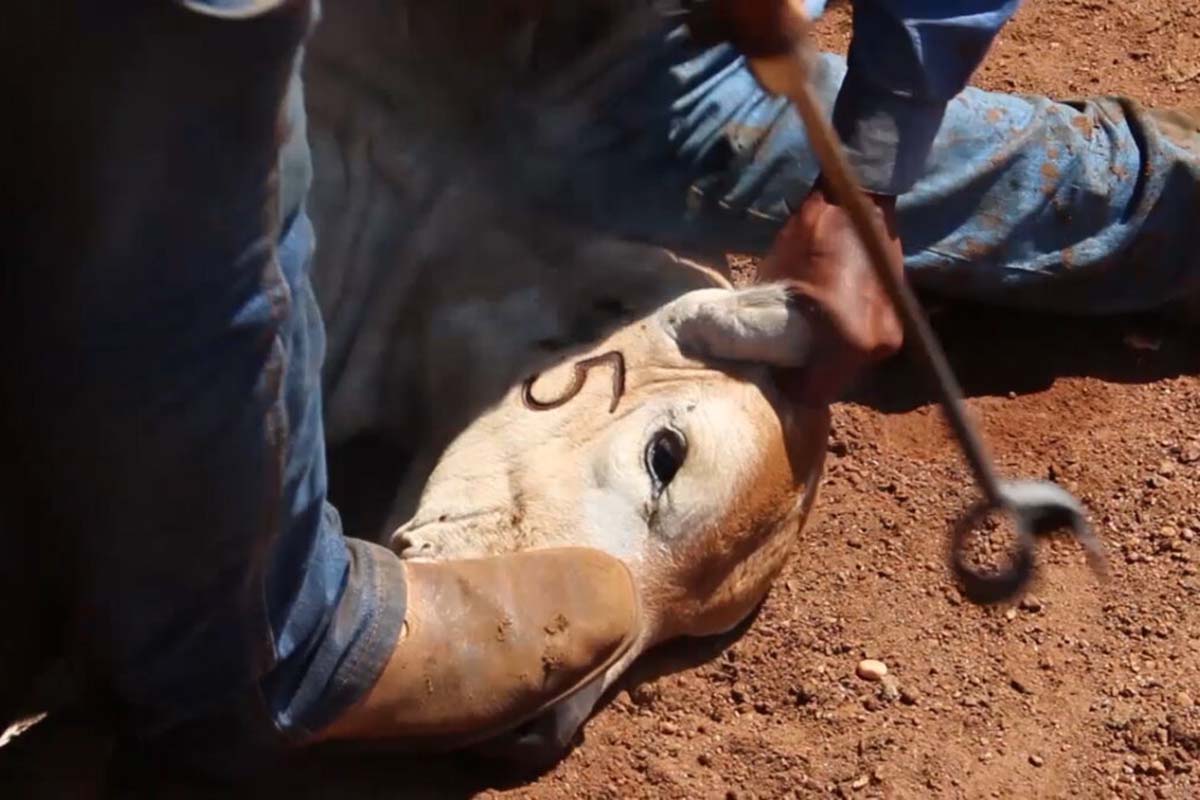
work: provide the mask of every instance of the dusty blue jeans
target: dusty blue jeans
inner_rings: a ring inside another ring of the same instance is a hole
[[[1104,97],[1068,102],[968,88],[951,102],[922,177],[897,203],[909,280],[919,288],[979,302],[1066,313],[1101,314],[1148,310],[1200,288],[1200,250],[1188,242],[1200,218],[1200,111],[1176,125],[1124,98]],[[525,92],[501,126],[510,184],[523,187],[530,200],[582,222],[640,239],[677,246],[717,258],[729,251],[764,253],[779,227],[812,187],[819,170],[800,121],[785,101],[762,93],[739,55],[728,45],[700,51],[681,28],[666,25],[631,44],[593,70],[575,75],[564,91]],[[847,69],[843,57],[827,53],[819,59],[816,81],[825,107],[831,110]]]

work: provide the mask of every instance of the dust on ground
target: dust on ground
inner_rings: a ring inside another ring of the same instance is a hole
[[[394,756],[303,762],[239,790],[174,785],[147,769],[109,764],[103,750],[86,750],[87,724],[66,722],[8,747],[0,768],[30,796],[85,797],[107,783],[113,796],[429,797],[628,798],[922,797],[1200,797],[1200,379],[1200,341],[1149,320],[1074,321],[958,308],[935,315],[935,321],[1004,474],[1057,480],[1087,503],[1110,556],[1111,580],[1102,586],[1087,572],[1081,552],[1066,542],[1041,547],[1042,573],[1021,605],[984,610],[965,603],[951,586],[942,557],[946,526],[972,498],[969,478],[921,376],[902,357],[888,364],[835,412],[827,476],[801,545],[755,619],[724,639],[676,643],[644,659],[585,728],[583,741],[558,765],[538,778],[507,774],[466,758],[407,759]],[[1152,105],[1200,104],[1200,8],[1191,0],[1027,0],[976,78],[981,87],[1067,96],[1121,92]],[[844,47],[850,18],[843,3],[820,26],[828,47]],[[890,670],[884,682],[864,682],[854,672],[862,658],[880,659]]]

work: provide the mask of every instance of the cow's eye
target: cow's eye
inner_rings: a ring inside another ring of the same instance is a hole
[[[646,468],[653,482],[654,494],[658,494],[668,487],[685,461],[687,453],[687,442],[681,434],[669,428],[663,428],[655,433],[647,446],[645,457]]]

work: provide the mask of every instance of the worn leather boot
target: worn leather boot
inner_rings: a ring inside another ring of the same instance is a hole
[[[622,562],[602,552],[583,548],[563,548],[447,562],[405,562],[408,584],[406,621],[392,656],[374,687],[363,700],[317,736],[317,742],[340,741],[373,742],[403,749],[440,750],[463,747],[517,727],[589,683],[620,658],[635,641],[639,628],[639,605],[631,574]]]

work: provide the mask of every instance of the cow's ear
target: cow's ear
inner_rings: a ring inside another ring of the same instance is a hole
[[[774,367],[795,368],[807,365],[811,350],[812,329],[788,284],[781,282],[734,290],[722,289],[705,289],[688,293],[663,308],[658,314],[666,330],[677,342],[683,355],[701,360],[711,359],[759,363]]]

